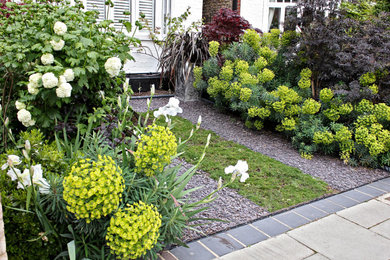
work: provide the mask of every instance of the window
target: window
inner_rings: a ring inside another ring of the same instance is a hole
[[[106,14],[106,10],[105,1],[103,0],[87,0],[85,6],[87,11],[90,11],[95,10],[99,11],[98,21],[101,21],[107,19]]]
[[[280,29],[282,32],[284,28],[284,23],[286,16],[286,9],[288,9],[296,5],[297,0],[269,0],[268,7],[268,30],[275,28]]]

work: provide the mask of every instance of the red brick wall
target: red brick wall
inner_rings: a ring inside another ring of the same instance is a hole
[[[232,9],[233,3],[233,1],[231,0],[203,0],[203,12],[202,16],[203,18],[205,23],[207,23],[211,22],[213,16],[222,8],[228,8]],[[238,3],[238,7],[240,6]],[[239,1],[241,0],[237,0]]]

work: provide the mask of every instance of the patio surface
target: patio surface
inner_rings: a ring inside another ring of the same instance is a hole
[[[197,260],[220,259],[227,260],[246,259],[308,259],[312,260],[319,259],[390,259],[390,177],[336,195],[301,206],[282,213],[270,216],[247,225],[241,226],[188,243],[189,248],[177,247],[169,251],[165,251],[160,255],[160,259],[167,260]]]

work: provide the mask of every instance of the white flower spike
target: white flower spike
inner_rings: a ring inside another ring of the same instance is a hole
[[[249,168],[247,163],[246,161],[238,160],[237,164],[234,166],[231,165],[225,168],[225,174],[235,173],[238,175],[236,176],[241,176],[240,181],[240,182],[244,182],[249,178],[249,174],[247,172]]]
[[[1,168],[1,170],[5,170],[9,167],[12,167],[20,164],[21,162],[20,157],[16,155],[8,155],[7,162],[8,163],[3,164]]]

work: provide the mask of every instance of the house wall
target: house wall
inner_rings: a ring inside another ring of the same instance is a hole
[[[203,14],[204,22],[207,23],[211,22],[212,21],[212,17],[222,8],[228,8],[232,9],[233,5],[233,1],[231,0],[203,0]]]
[[[268,8],[267,4],[268,0],[241,0],[240,15],[246,19],[253,27],[261,29],[263,32],[267,30],[268,18]]]
[[[171,0],[171,17],[178,17],[184,13],[190,5],[190,11],[191,13],[184,24],[187,26],[191,25],[192,22],[200,21],[202,19],[202,15],[203,1],[199,0]]]

